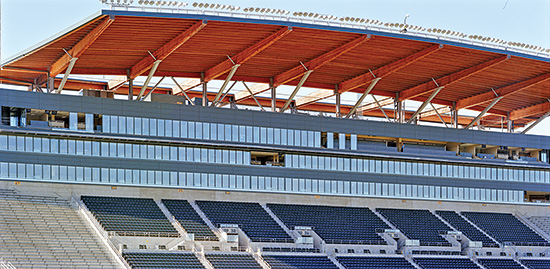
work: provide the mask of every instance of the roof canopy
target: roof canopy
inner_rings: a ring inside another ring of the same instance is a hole
[[[119,75],[133,77],[150,75],[152,69],[155,76],[166,76],[223,80],[230,76],[231,80],[264,83],[251,87],[254,94],[269,90],[270,80],[275,86],[286,85],[319,88],[317,92],[293,100],[297,109],[327,111],[334,110],[334,105],[323,103],[325,99],[344,92],[368,93],[400,100],[413,100],[447,106],[439,109],[440,114],[448,113],[452,108],[482,111],[489,107],[485,122],[500,121],[502,117],[508,117],[518,125],[523,125],[538,118],[550,110],[550,58],[449,40],[418,36],[407,33],[389,32],[286,21],[191,14],[136,12],[115,10],[105,10],[48,41],[3,63],[0,79],[3,83],[24,84],[45,84],[48,77],[65,73],[85,75]],[[65,84],[65,89],[108,88],[103,83],[69,80]],[[255,104],[249,92],[238,92],[232,96],[237,103]],[[436,117],[434,110],[422,113],[421,119]],[[285,100],[281,100],[276,106],[285,107]],[[58,77],[56,87],[62,81]]]

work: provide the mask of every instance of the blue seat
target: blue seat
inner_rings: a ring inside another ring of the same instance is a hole
[[[451,244],[442,237],[439,233],[446,233],[453,230],[445,224],[428,210],[398,209],[383,209],[377,208],[376,210],[386,218],[410,239],[419,240],[421,245],[426,246],[451,246]]]
[[[82,196],[81,199],[94,216],[106,231],[112,231],[122,236],[149,236],[172,237],[179,237],[179,234],[158,206],[153,199],[138,198],[105,197],[95,196]]]
[[[509,213],[476,212],[462,212],[461,214],[474,223],[488,234],[501,243],[509,242],[521,246],[530,246],[534,245],[543,246],[550,246],[550,243],[532,230],[513,215]]]
[[[270,204],[266,204],[274,213],[278,217],[291,229],[296,226],[310,226],[327,244],[370,244],[383,245],[387,243],[376,233],[376,229],[390,229],[390,227],[385,223],[368,208],[326,206],[304,205]]]
[[[408,261],[402,257],[367,257],[345,256],[340,256],[336,259],[345,267],[349,269],[414,269],[415,267]]]
[[[470,223],[464,219],[464,218],[454,211],[434,211],[456,229],[462,232],[465,236],[474,241],[479,241],[483,243],[483,247],[500,247],[497,243],[487,236],[480,231]]]
[[[336,269],[338,268],[328,257],[324,256],[307,256],[299,255],[301,256],[283,255],[263,255],[263,259],[269,264],[272,269]]]
[[[238,224],[251,240],[257,242],[285,242],[294,243],[293,239],[278,224],[258,203],[232,202],[202,201],[195,201],[199,207],[211,221],[214,225],[227,224]]]

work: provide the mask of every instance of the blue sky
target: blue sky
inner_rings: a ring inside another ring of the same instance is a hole
[[[264,7],[324,14],[329,14],[341,17],[347,16],[374,19],[386,22],[402,22],[405,15],[410,14],[407,22],[413,25],[457,31],[467,34],[486,36],[550,48],[550,0],[415,0],[361,0],[332,0],[298,1],[282,0],[228,1],[219,0],[211,3],[228,4],[243,7]],[[1,28],[1,59],[6,59],[78,22],[100,10],[108,7],[95,0],[0,0],[2,5]],[[550,133],[550,122],[546,123],[535,129],[534,133]]]

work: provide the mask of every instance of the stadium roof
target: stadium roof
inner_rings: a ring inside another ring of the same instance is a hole
[[[46,41],[2,63],[0,81],[18,85],[45,84],[49,73],[52,77],[68,72],[72,75],[119,75],[133,78],[146,75],[197,78],[204,77],[204,81],[229,79],[258,83],[249,88],[256,94],[269,90],[270,80],[274,86],[282,85],[311,87],[321,89],[316,92],[294,99],[295,106],[302,110],[335,111],[335,104],[322,101],[338,92],[368,93],[389,98],[382,105],[392,103],[394,98],[443,105],[438,111],[448,123],[451,117],[443,115],[449,112],[451,107],[488,112],[482,120],[489,126],[501,126],[503,117],[515,121],[515,126],[522,126],[546,114],[550,109],[550,56],[543,53],[531,53],[504,46],[496,46],[459,38],[448,38],[409,31],[391,30],[340,23],[285,19],[284,17],[253,17],[229,13],[211,14],[196,12],[154,12],[119,10],[104,10]],[[78,90],[83,88],[108,89],[106,83],[68,78],[63,89]],[[237,103],[255,105],[250,92],[242,91],[231,95]],[[439,122],[437,114],[427,109],[420,116],[421,120]],[[362,110],[368,116],[384,116],[376,107]],[[458,124],[466,125],[473,117],[462,117]],[[258,98],[264,105],[269,106],[270,98]],[[286,100],[277,100],[277,107],[288,105]],[[117,91],[126,93],[129,87],[123,86]],[[344,114],[353,107],[348,106],[341,109]],[[63,78],[57,77],[56,88]],[[139,86],[133,89],[138,94]]]

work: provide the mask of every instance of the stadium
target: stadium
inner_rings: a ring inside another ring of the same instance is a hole
[[[168,1],[117,1],[108,1],[110,6],[43,42],[3,62],[0,77],[0,268],[274,268],[341,268],[549,269],[550,265],[550,136],[528,134],[550,114],[550,49],[440,29],[366,19],[264,8]]]

